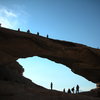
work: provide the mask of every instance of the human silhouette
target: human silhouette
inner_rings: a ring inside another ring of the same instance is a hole
[[[68,93],[71,93],[70,89],[68,89]]]
[[[20,31],[20,28],[18,28],[18,31]]]
[[[79,85],[77,85],[76,88],[76,93],[79,93]]]
[[[47,38],[49,38],[48,34],[47,33]]]
[[[30,30],[28,28],[27,33],[30,33]]]
[[[0,26],[1,28],[1,24],[0,22]]]
[[[52,81],[50,85],[52,91],[53,88],[53,84]]]
[[[71,90],[74,95],[74,86]]]
[[[65,92],[65,87],[63,90],[64,94]]]
[[[37,32],[38,37],[39,36],[39,32]]]

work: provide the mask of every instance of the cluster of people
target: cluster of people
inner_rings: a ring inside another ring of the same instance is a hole
[[[27,33],[30,33],[30,30],[28,28]],[[48,33],[46,37],[49,38],[49,37]],[[38,37],[39,36],[39,32],[37,32]],[[18,28],[18,31],[20,31],[20,28]]]
[[[73,93],[74,95],[75,91],[75,88],[73,87],[72,89],[68,89],[68,93]],[[79,85],[77,85],[76,88],[76,93],[79,93]]]
[[[30,30],[28,28],[27,33],[30,33]],[[18,32],[20,32],[20,28],[18,28]],[[46,37],[49,38],[49,37],[48,33]],[[37,32],[38,37],[39,36],[39,32]],[[1,24],[0,22],[0,26],[1,28]]]
[[[73,93],[74,95],[75,91],[75,88],[73,87],[72,89],[68,89],[67,93]],[[79,93],[79,88],[80,88],[78,84],[76,87],[76,93]],[[53,89],[53,83],[51,81],[50,87],[52,91]],[[66,92],[64,87],[63,92],[65,93]]]

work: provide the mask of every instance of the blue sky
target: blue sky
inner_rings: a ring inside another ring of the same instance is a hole
[[[45,36],[46,36],[48,33],[50,38],[75,42],[84,44],[95,48],[99,48],[100,38],[99,39],[100,33],[100,0],[8,0],[0,0],[0,23],[2,23],[2,26],[5,27],[17,30],[20,26],[21,31],[27,31],[29,28],[32,33],[40,32],[40,35]],[[95,87],[96,86],[92,82],[88,81],[82,77],[75,74],[71,72],[71,70],[63,65],[55,63],[49,60],[40,58],[38,57],[30,57],[32,58],[20,59],[18,61],[25,69],[24,76],[28,77],[28,78],[32,79],[32,81],[47,88],[51,87],[49,86],[51,81],[54,83],[54,88],[58,90],[62,90],[64,88],[68,89],[79,84],[81,88],[81,90],[88,90]]]

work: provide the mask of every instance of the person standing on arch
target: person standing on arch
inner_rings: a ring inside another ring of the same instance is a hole
[[[20,32],[20,28],[18,28],[18,32]]]
[[[47,33],[47,38],[49,38],[49,35]]]
[[[38,37],[39,36],[39,32],[37,32]]]
[[[79,85],[77,85],[76,88],[76,93],[79,93]]]
[[[28,28],[27,33],[30,33],[30,30]]]
[[[50,88],[51,86],[51,90],[53,90],[53,83],[51,81]]]

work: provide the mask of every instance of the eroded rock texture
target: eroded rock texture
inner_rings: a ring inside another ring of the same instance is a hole
[[[0,28],[0,65],[5,66],[3,65],[7,65],[9,66],[11,64],[15,64],[12,62],[17,62],[15,61],[19,58],[24,58],[28,57],[37,56],[49,59],[57,63],[60,63],[65,65],[71,69],[74,73],[78,74],[95,83],[99,83],[100,81],[100,49],[97,49],[89,47],[88,46],[76,43],[69,42],[65,41],[50,39],[40,36],[38,36],[34,34],[17,31],[7,29],[3,28]],[[19,73],[22,73],[22,70],[21,72],[19,67]]]

